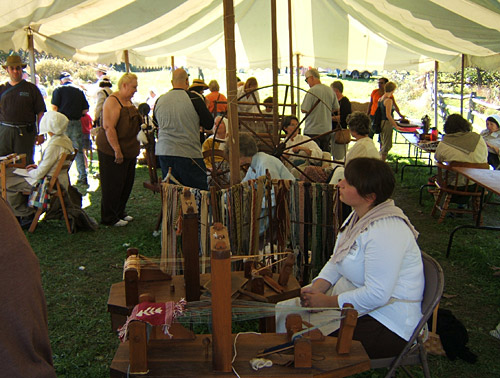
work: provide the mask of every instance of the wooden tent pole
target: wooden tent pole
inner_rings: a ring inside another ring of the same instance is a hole
[[[288,0],[288,17],[289,39],[289,66],[290,80],[291,92],[290,90],[291,98],[291,104],[294,104],[294,95],[293,86],[294,82],[293,73],[293,55],[292,32],[292,7],[291,0]],[[292,112],[296,117],[297,113],[297,108],[291,108]]]
[[[27,30],[28,52],[29,50],[29,63],[31,75],[31,82],[36,85],[36,79],[35,74],[36,76],[35,61],[35,57],[34,44],[33,33],[30,27]]]
[[[175,69],[175,57],[173,56],[171,56],[171,71],[173,72]]]
[[[438,73],[439,65],[438,61],[435,61],[434,74],[434,112],[435,126],[437,129],[438,123]]]
[[[460,109],[460,113],[463,118],[464,100],[464,79],[465,59],[465,54],[462,54],[461,59],[461,92]]]
[[[277,27],[276,16],[277,18],[276,0],[271,0],[271,25],[272,29],[271,33],[272,49],[272,62],[273,84],[273,141],[276,146],[279,142],[279,131],[278,106],[278,55],[277,51],[278,47],[277,38]]]
[[[124,54],[124,60],[126,69],[126,73],[128,73],[130,72],[130,68],[129,57],[128,50],[124,50],[123,56]]]
[[[233,0],[223,0],[224,18],[225,49],[226,65],[226,80],[227,86],[229,133],[230,137],[228,143],[229,151],[230,173],[230,185],[237,185],[240,181],[240,166],[238,116],[237,103],[236,63],[235,43],[234,20],[234,11]]]
[[[298,103],[297,111],[297,115],[300,114],[300,55],[298,52],[296,55],[296,67],[297,87],[297,105]]]

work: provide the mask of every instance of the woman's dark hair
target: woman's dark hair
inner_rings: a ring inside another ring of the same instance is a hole
[[[347,123],[350,130],[355,132],[360,135],[368,135],[370,130],[370,118],[365,112],[355,111],[347,116]]]
[[[395,177],[389,165],[381,160],[372,158],[355,158],[346,165],[344,175],[347,182],[356,188],[360,196],[366,198],[371,194],[375,194],[376,198],[373,204],[375,206],[389,199],[393,192],[395,187]]]
[[[283,129],[286,133],[286,128],[291,124],[292,120],[297,120],[295,121],[299,122],[298,118],[296,116],[292,115],[288,115],[283,118],[282,125],[282,131]]]
[[[447,134],[451,134],[459,132],[469,132],[473,129],[471,125],[468,121],[458,114],[453,114],[448,116],[445,122],[444,127],[444,132]]]
[[[258,148],[254,138],[253,137],[250,133],[240,133],[239,136],[239,143],[240,157],[252,157],[258,152]],[[228,144],[225,146],[228,147]]]

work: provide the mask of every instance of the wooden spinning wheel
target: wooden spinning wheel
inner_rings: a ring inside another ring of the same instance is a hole
[[[296,87],[285,84],[277,84],[280,92],[277,103],[278,111],[278,124],[274,125],[273,108],[273,103],[268,103],[258,102],[257,92],[273,87],[273,85],[264,86],[251,91],[238,98],[239,112],[238,110],[238,118],[239,122],[238,129],[240,133],[246,132],[252,134],[256,141],[260,152],[265,152],[279,158],[284,162],[294,166],[291,160],[295,157],[301,157],[298,153],[292,152],[292,149],[306,143],[307,141],[294,144],[288,147],[285,146],[290,137],[283,133],[281,127],[284,118],[288,115],[296,114],[296,104],[289,102],[289,95]],[[226,155],[216,148],[216,143],[213,143],[210,152],[206,154],[212,162],[212,181],[215,186],[219,188],[225,188],[229,186],[229,170],[228,159]],[[316,100],[310,112],[299,122],[294,131],[299,129],[309,115],[320,103],[327,107],[331,112],[331,107],[317,97],[313,95]],[[331,159],[309,157],[308,159],[320,162],[332,162]],[[247,107],[251,106],[259,112],[251,112],[239,111],[242,107]],[[310,139],[314,140],[332,133],[332,130]],[[215,126],[215,134],[217,134],[220,122]],[[307,176],[300,168],[296,167],[299,172]],[[307,93],[304,89],[299,88],[302,92]],[[226,118],[223,114],[222,119]]]

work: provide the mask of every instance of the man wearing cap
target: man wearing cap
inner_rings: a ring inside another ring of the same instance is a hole
[[[26,154],[27,164],[33,164],[34,146],[36,141],[37,144],[43,143],[43,135],[38,136],[38,124],[46,109],[45,103],[39,89],[33,84],[22,79],[23,70],[26,66],[18,55],[10,55],[2,68],[6,69],[10,79],[7,83],[0,85],[0,156],[7,155],[13,153],[21,154],[22,153]]]
[[[206,129],[211,129],[214,121],[201,96],[188,90],[189,86],[188,74],[181,68],[174,71],[172,77],[173,89],[159,97],[154,108],[154,118],[159,126],[158,139],[155,152],[159,159],[163,177],[167,175],[170,167],[172,170],[172,174],[182,185],[207,190],[207,170],[202,155],[199,134],[200,125]]]
[[[305,96],[301,106],[301,112],[306,113],[304,134],[312,138],[332,130],[332,113],[340,108],[337,98],[331,88],[321,83],[319,71],[313,68],[308,70],[305,74],[305,82],[309,85],[310,89]],[[328,134],[314,139],[323,151],[329,152],[330,135]]]
[[[81,117],[87,113],[89,109],[89,105],[86,99],[83,91],[72,83],[71,75],[67,72],[62,72],[60,76],[61,85],[54,90],[51,103],[53,110],[64,114],[69,120],[69,122],[66,133],[73,143],[73,147],[78,150],[76,157],[76,161],[78,173],[78,179],[77,184],[82,185],[87,185],[87,176],[83,152],[82,128],[81,121]]]

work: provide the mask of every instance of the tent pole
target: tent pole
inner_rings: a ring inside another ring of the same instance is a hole
[[[277,15],[276,4],[276,0],[271,0],[271,23],[272,31],[271,29],[272,37],[271,35],[272,45],[272,62],[273,84],[273,140],[275,145],[278,145],[279,139],[279,133],[278,106],[277,108],[278,100],[278,56],[277,51],[278,47],[277,38],[277,26],[276,19]]]
[[[437,129],[438,125],[438,73],[439,65],[438,61],[435,61],[434,74],[434,112],[435,126]]]
[[[289,66],[290,80],[290,84],[291,92],[290,90],[291,100],[291,104],[294,104],[294,95],[293,86],[294,82],[293,73],[293,55],[292,32],[292,7],[291,0],[288,0],[288,17],[289,39]],[[292,114],[296,115],[297,109],[292,107],[291,112]]]
[[[461,92],[460,113],[463,118],[464,97],[464,79],[465,59],[465,54],[462,54],[461,61]]]
[[[171,56],[171,71],[172,73],[175,69],[175,60],[174,56]]]
[[[296,115],[300,114],[300,54],[297,53],[296,56],[296,67],[297,87],[297,105],[298,103],[297,111]]]
[[[230,137],[228,143],[229,151],[230,173],[230,183],[233,185],[240,183],[240,167],[239,162],[240,158],[239,151],[239,140],[237,99],[236,66],[235,41],[235,36],[234,25],[235,21],[233,0],[223,0],[224,20],[225,49],[226,61],[226,80],[227,86],[229,133]]]
[[[27,30],[28,52],[29,50],[29,63],[31,75],[31,82],[36,85],[36,79],[35,74],[36,76],[35,63],[34,44],[33,33],[30,27]]]
[[[130,68],[129,57],[128,50],[124,50],[124,58],[126,70],[126,73],[128,73],[130,72]]]

